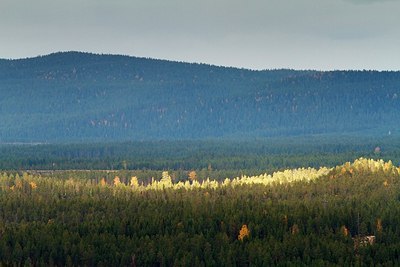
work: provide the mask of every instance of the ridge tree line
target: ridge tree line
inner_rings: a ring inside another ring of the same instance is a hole
[[[136,140],[165,140],[250,137],[257,138],[268,136],[294,136],[316,134],[330,134],[339,135],[346,133],[364,135],[383,136],[389,133],[398,135],[399,118],[396,114],[400,107],[400,72],[354,71],[333,71],[329,72],[282,70],[253,71],[249,70],[130,57],[69,52],[28,59],[0,61],[0,141],[5,142],[71,142],[94,141],[98,142]]]
[[[399,148],[400,144],[397,138],[393,136],[389,136],[382,138],[364,138],[348,136],[342,138],[332,137],[309,136],[293,138],[270,138],[250,140],[234,140],[158,141],[111,143],[75,144],[46,144],[24,145],[0,145],[0,170],[107,170],[120,171],[119,175],[124,177],[137,176],[144,179],[157,176],[164,170],[168,170],[175,179],[180,180],[186,179],[188,171],[195,170],[200,180],[210,177],[221,180],[229,177],[260,174],[266,171],[270,172],[289,168],[326,166],[331,167],[361,157],[390,159],[397,164],[400,160]]]

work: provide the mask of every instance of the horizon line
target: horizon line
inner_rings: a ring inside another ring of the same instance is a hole
[[[261,72],[266,71],[277,71],[281,70],[298,71],[323,72],[351,71],[356,72],[400,72],[400,70],[392,70],[384,69],[386,70],[372,69],[333,69],[315,69],[307,68],[301,69],[286,67],[274,68],[254,69],[245,67],[222,65],[212,63],[189,61],[183,61],[165,58],[158,58],[146,56],[131,55],[127,54],[91,52],[89,51],[67,50],[61,50],[59,51],[52,52],[45,54],[40,54],[31,56],[14,58],[4,58],[0,57],[0,60],[7,61],[14,61],[27,60],[39,58],[46,57],[59,54],[66,54],[71,53],[84,54],[98,56],[110,56],[125,57],[143,59],[163,61],[174,63],[190,64],[201,65],[205,65],[213,67],[226,68],[236,69],[241,70]]]

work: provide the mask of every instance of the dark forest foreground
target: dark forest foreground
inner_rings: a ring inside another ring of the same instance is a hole
[[[173,182],[166,171],[162,178],[146,185],[139,183],[136,176],[125,182],[118,177],[111,179],[57,178],[3,173],[0,180],[0,263],[7,265],[81,265],[116,266],[121,265],[152,266],[285,266],[319,266],[378,265],[391,266],[400,264],[400,196],[399,169],[388,162],[361,159],[335,168],[289,170],[267,175],[239,178],[222,182],[207,180],[199,183],[194,175],[189,181]]]

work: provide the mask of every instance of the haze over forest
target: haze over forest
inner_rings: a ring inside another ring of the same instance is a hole
[[[375,136],[398,135],[400,118],[397,113],[400,107],[400,72],[356,71],[317,71],[273,70],[257,71],[200,64],[193,64],[161,60],[113,55],[100,55],[76,52],[63,52],[32,58],[16,60],[0,60],[0,118],[2,122],[0,129],[0,142],[58,142],[97,141],[158,140],[226,138],[256,138],[281,136],[328,135],[352,135]]]

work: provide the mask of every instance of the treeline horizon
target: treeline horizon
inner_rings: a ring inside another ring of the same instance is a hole
[[[362,157],[375,158],[382,158],[386,160],[392,160],[397,166],[400,161],[400,141],[397,137],[389,136],[382,138],[363,138],[354,136],[332,137],[311,136],[300,138],[279,138],[244,140],[219,140],[153,141],[110,143],[98,143],[14,145],[0,145],[0,170],[143,170],[166,170],[178,172],[194,170],[199,171],[204,170],[204,176],[210,171],[222,179],[225,174],[249,174],[253,175],[265,171],[273,171],[288,168],[306,167],[333,166]],[[182,178],[182,174],[176,175]]]
[[[311,135],[340,135],[345,134],[380,137],[399,134],[400,117],[396,115],[400,109],[400,72],[362,71],[314,71],[274,70],[258,71],[124,56],[101,55],[73,52],[64,52],[40,57],[17,60],[0,60],[0,142],[6,143],[21,142],[43,143],[66,142],[116,142],[138,140],[180,140],[231,139],[304,136]]]

